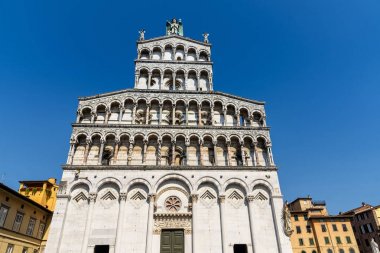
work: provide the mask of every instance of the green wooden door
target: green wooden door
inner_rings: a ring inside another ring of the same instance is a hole
[[[162,230],[161,235],[161,248],[160,252],[163,253],[184,253],[184,234],[183,230]]]

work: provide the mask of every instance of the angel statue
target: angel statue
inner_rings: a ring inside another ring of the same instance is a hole
[[[208,40],[209,34],[208,33],[204,33],[203,35],[204,39],[204,43],[209,43],[209,38]]]
[[[143,29],[142,28],[139,32],[140,36],[139,37],[139,41],[141,41],[145,40],[145,30]]]
[[[282,216],[283,224],[284,233],[289,237],[290,237],[293,232],[291,225],[291,214],[288,206],[288,202],[287,201],[284,203]]]

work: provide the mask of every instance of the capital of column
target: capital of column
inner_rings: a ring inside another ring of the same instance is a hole
[[[192,203],[197,203],[199,195],[197,194],[191,194],[191,197]]]
[[[226,196],[224,195],[220,195],[219,198],[219,202],[221,203],[225,203],[225,200]]]
[[[86,144],[89,145],[92,143],[92,139],[91,138],[87,138],[86,140]]]
[[[248,202],[253,202],[255,200],[255,196],[251,195],[248,195],[246,198]]]
[[[122,192],[121,194],[120,192],[120,201],[126,201],[127,199],[127,193],[126,192]]]
[[[97,195],[97,193],[91,192],[93,193],[89,193],[89,199],[90,203],[93,202],[95,202]]]
[[[156,198],[157,195],[154,193],[150,193],[149,195],[148,193],[148,198],[149,202],[155,202]]]

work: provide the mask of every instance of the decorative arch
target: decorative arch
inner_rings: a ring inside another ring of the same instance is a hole
[[[135,184],[140,184],[144,185],[148,188],[149,192],[152,192],[152,185],[146,179],[142,178],[136,178],[130,181],[123,187],[122,191],[125,192],[129,193],[130,190],[132,186],[137,185]]]
[[[179,174],[175,173],[171,173],[163,176],[157,181],[154,187],[154,192],[157,192],[158,189],[161,184],[166,181],[172,179],[176,179],[182,181],[189,189],[191,194],[192,190],[193,192],[193,187],[190,181],[185,177]]]
[[[251,183],[249,187],[250,191],[248,192],[252,192],[256,187],[261,186],[262,186],[267,189],[269,194],[272,196],[274,189],[270,182],[266,181],[268,180],[260,179],[256,179]]]
[[[223,192],[225,192],[228,186],[234,184],[236,184],[240,186],[244,189],[246,194],[250,193],[249,192],[249,188],[247,184],[242,180],[238,178],[231,178],[225,182],[222,187]]]
[[[68,187],[68,192],[71,194],[75,188],[80,187],[78,186],[83,185],[87,188],[89,192],[91,192],[93,187],[92,183],[87,179],[81,178],[83,179],[79,179],[70,183]]]
[[[105,178],[101,180],[96,184],[95,189],[97,193],[101,187],[105,184],[109,183],[114,184],[118,187],[118,191],[120,194],[122,187],[122,183],[117,179],[113,177],[109,177]]]
[[[222,190],[222,187],[219,181],[213,177],[207,176],[201,178],[195,183],[194,188],[195,191],[198,191],[199,186],[203,183],[204,183],[208,182],[212,184],[218,189],[218,193],[221,194]]]

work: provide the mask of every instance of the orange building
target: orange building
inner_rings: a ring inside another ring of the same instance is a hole
[[[294,253],[359,253],[359,251],[351,225],[350,221],[351,217],[342,215],[337,216],[329,215],[324,201],[314,201],[309,197],[304,198],[299,198],[288,204],[291,215],[292,226],[293,232],[291,236],[291,242]]]

